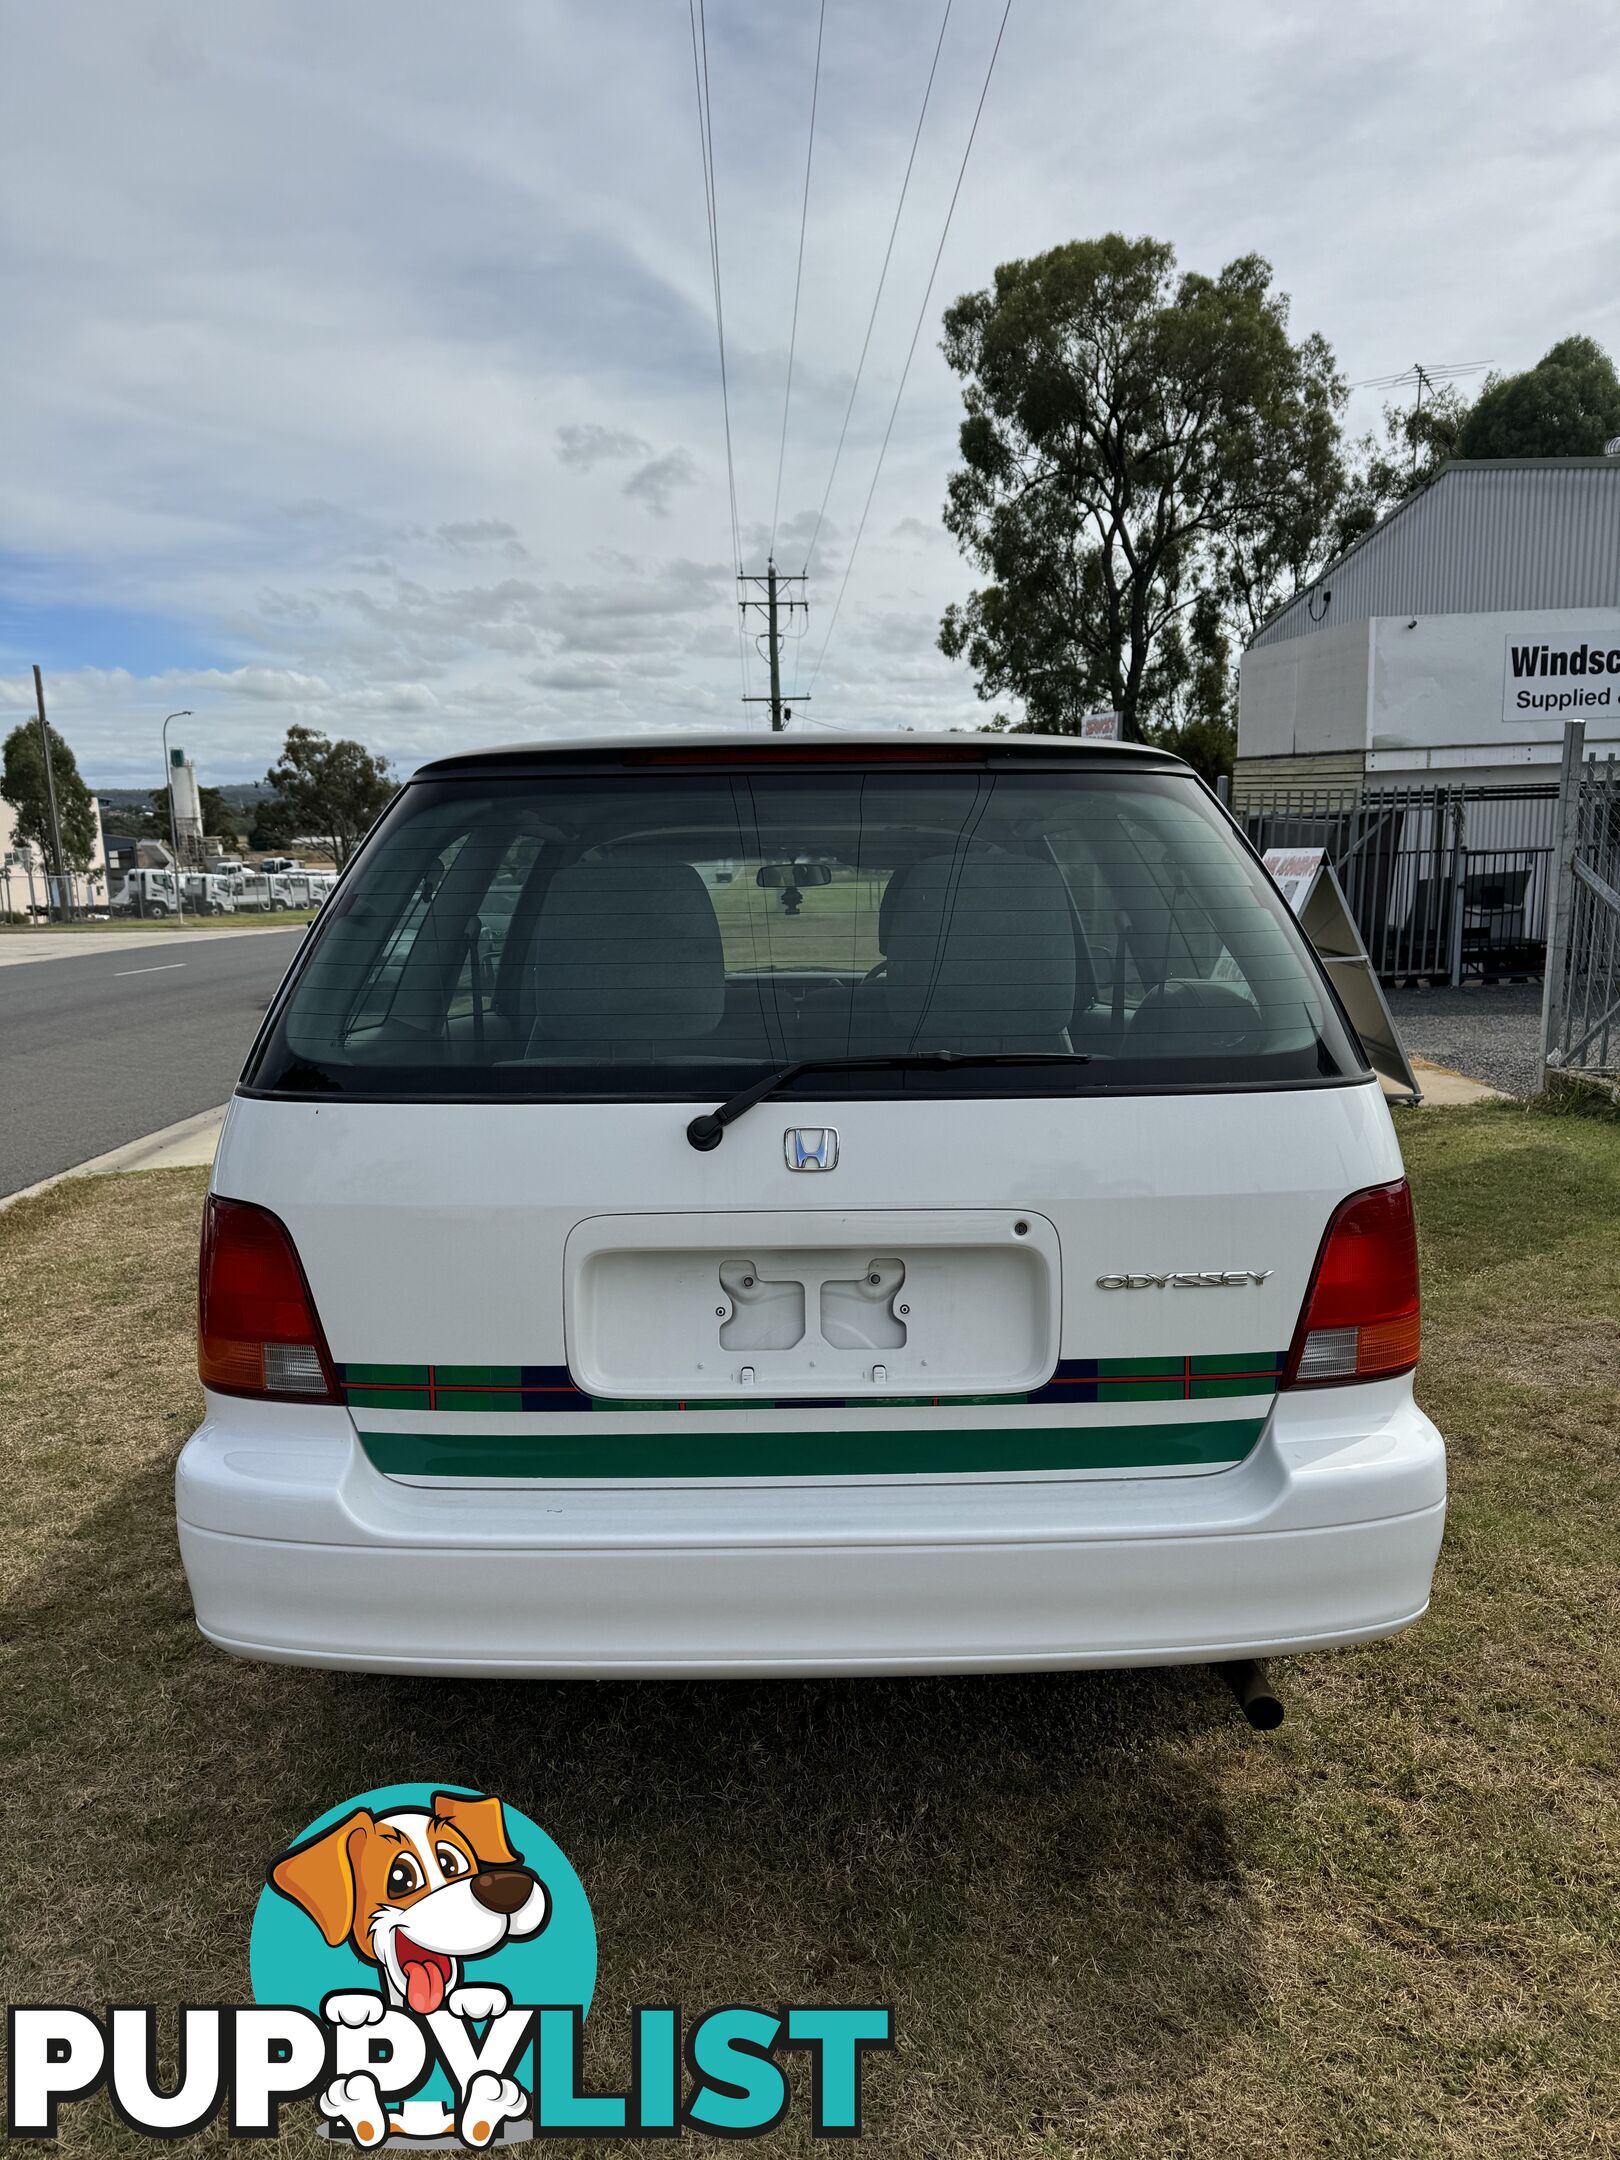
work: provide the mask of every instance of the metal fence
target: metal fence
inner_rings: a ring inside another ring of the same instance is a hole
[[[1232,811],[1257,848],[1325,848],[1378,975],[1389,981],[1448,981],[1542,974],[1557,848],[1559,796],[1553,783],[1471,787],[1461,783],[1388,785],[1371,776],[1341,787],[1240,786]]]
[[[1548,947],[1543,1010],[1543,1050],[1547,1067],[1613,1077],[1620,1066],[1620,766],[1612,754],[1603,760],[1584,758],[1584,727],[1572,722],[1566,728],[1559,801],[1559,844],[1553,893],[1554,923]]]

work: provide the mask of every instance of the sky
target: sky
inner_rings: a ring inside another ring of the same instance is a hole
[[[687,0],[230,0],[68,0],[6,11],[0,54],[12,91],[0,143],[0,263],[12,301],[0,362],[0,721],[28,716],[39,662],[52,716],[92,784],[156,784],[164,714],[208,783],[261,777],[293,722],[360,739],[406,773],[430,755],[505,741],[675,727],[765,728],[765,660],[738,648],[723,417]],[[1526,367],[1559,337],[1584,331],[1620,355],[1620,13],[1610,0],[1149,1],[1126,10],[1079,0],[1014,0],[859,551],[849,560],[1003,12],[1003,0],[954,0],[868,358],[810,570],[808,627],[783,660],[804,726],[982,724],[970,672],[935,649],[939,615],[974,579],[940,522],[961,404],[938,348],[942,307],[1010,259],[1111,229],[1168,239],[1191,269],[1257,250],[1272,262],[1296,332],[1322,331],[1352,382],[1421,362]],[[780,506],[775,504],[820,0],[705,0],[731,430],[745,565],[799,571],[822,503],[943,13],[943,0],[827,0]],[[1373,424],[1383,392],[1357,391],[1351,424]]]

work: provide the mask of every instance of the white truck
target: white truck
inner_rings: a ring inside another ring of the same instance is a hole
[[[181,882],[185,907],[197,915],[221,915],[237,912],[237,881],[222,875],[205,873],[187,873]]]
[[[134,915],[159,919],[172,916],[177,912],[176,878],[173,871],[141,868],[126,872],[121,885],[109,898],[109,909],[113,915]]]
[[[331,873],[304,871],[288,873],[255,871],[232,883],[236,907],[243,911],[266,912],[319,907],[336,880]]]

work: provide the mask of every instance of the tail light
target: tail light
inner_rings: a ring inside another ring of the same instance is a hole
[[[338,1402],[332,1363],[297,1253],[287,1229],[275,1214],[255,1205],[210,1195],[206,1205],[199,1269],[199,1373],[206,1386],[223,1392],[276,1399]]]
[[[1409,1186],[1404,1180],[1351,1195],[1335,1211],[1324,1234],[1282,1383],[1286,1387],[1352,1382],[1399,1374],[1413,1369],[1418,1359],[1420,1330],[1417,1249]]]

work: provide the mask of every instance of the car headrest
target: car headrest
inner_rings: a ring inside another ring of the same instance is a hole
[[[897,1048],[1054,1048],[1074,1014],[1077,953],[1063,880],[1054,865],[1023,857],[986,853],[928,858],[912,867],[892,911],[886,946],[885,998],[889,1020],[902,1036]]]
[[[537,914],[532,943],[536,1041],[630,1043],[698,1036],[712,1032],[723,1016],[726,996],[722,940],[711,899],[700,874],[689,865],[614,860],[563,867],[552,879]]]
[[[895,911],[916,865],[903,864],[893,870],[885,885],[879,901],[877,924],[877,939],[879,952],[888,955]]]
[[[1132,1016],[1127,1037],[1134,1051],[1141,1052],[1155,1037],[1170,1054],[1184,1055],[1246,1047],[1264,1022],[1252,998],[1235,985],[1196,979],[1170,979],[1151,988]]]

